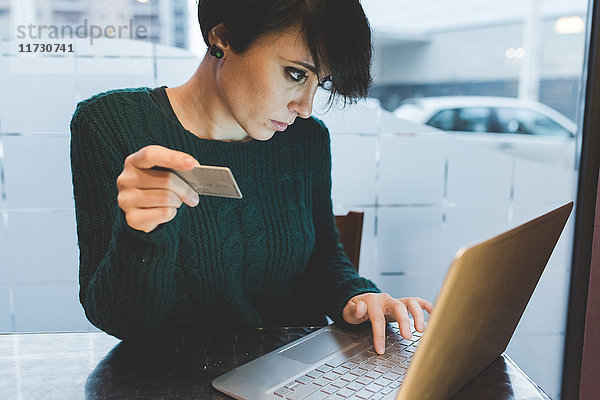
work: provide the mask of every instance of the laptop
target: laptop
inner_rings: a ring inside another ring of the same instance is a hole
[[[250,400],[274,399],[301,400],[342,399],[355,400],[378,399],[415,400],[447,400],[504,352],[559,238],[573,207],[571,202],[508,231],[477,244],[464,247],[457,251],[448,271],[424,333],[413,332],[411,340],[402,339],[396,323],[388,323],[386,329],[386,349],[383,355],[376,354],[373,347],[371,326],[367,323],[348,329],[341,329],[334,324],[327,326],[237,368],[213,380],[213,388],[237,399]]]

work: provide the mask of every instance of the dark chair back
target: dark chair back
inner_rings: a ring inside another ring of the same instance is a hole
[[[340,234],[339,240],[342,244],[346,253],[358,272],[360,253],[364,212],[357,212],[351,211],[346,215],[336,215],[335,220],[336,226]]]

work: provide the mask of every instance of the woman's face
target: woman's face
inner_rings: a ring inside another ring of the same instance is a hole
[[[243,54],[236,54],[229,47],[224,49],[226,54],[217,70],[216,82],[221,100],[240,127],[251,137],[258,140],[269,140],[276,131],[283,131],[295,121],[296,117],[309,118],[312,112],[313,100],[319,83],[310,52],[298,28],[293,28],[282,33],[262,35]]]

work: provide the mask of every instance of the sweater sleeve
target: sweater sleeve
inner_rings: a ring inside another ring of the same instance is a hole
[[[312,210],[315,229],[315,247],[309,263],[309,273],[315,278],[314,282],[320,286],[319,290],[322,294],[319,299],[325,304],[325,312],[337,325],[346,327],[351,326],[343,320],[342,312],[344,307],[351,298],[359,294],[370,292],[379,293],[380,291],[373,282],[358,275],[339,241],[339,232],[336,227],[334,214],[332,210],[331,189],[331,151],[329,130],[319,121],[320,122],[314,161],[313,184],[312,191],[313,203]]]
[[[104,124],[106,110],[88,109],[87,103],[80,103],[71,121],[71,161],[80,263],[79,277],[80,287],[80,301],[90,322],[104,331],[121,339],[134,339],[150,335],[168,316],[173,309],[176,299],[175,267],[178,244],[178,223],[176,218],[148,233],[133,229],[127,224],[124,213],[118,206],[116,180],[122,171],[126,154],[125,147],[117,145],[118,126],[108,121]]]

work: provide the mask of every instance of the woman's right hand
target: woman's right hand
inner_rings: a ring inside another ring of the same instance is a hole
[[[188,154],[156,145],[149,145],[130,155],[125,159],[123,172],[117,177],[118,197],[118,205],[124,211],[127,223],[131,228],[148,233],[155,229],[159,224],[167,222],[174,218],[178,209],[183,202],[192,207],[196,206],[199,201],[198,194],[188,185],[171,172],[151,169],[156,166],[179,170],[190,170],[196,166],[200,166],[199,162]]]

